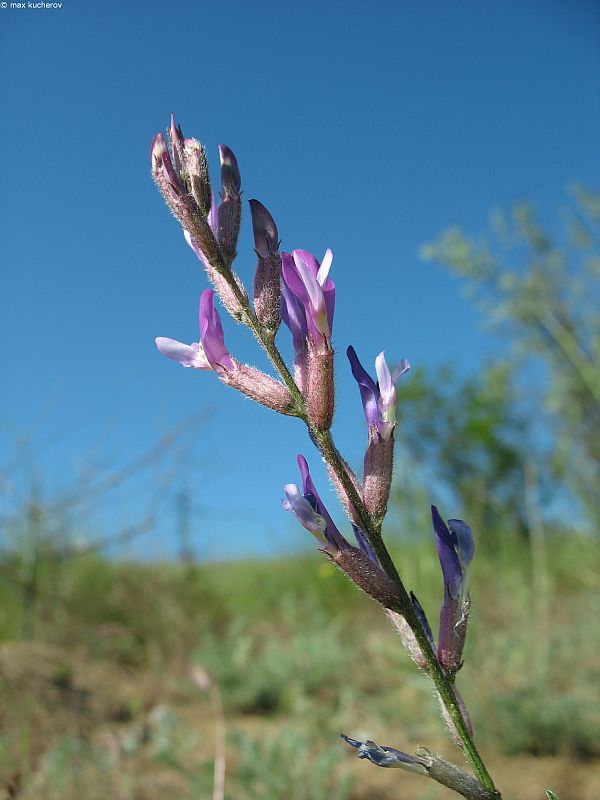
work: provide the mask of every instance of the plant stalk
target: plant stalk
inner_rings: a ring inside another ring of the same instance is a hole
[[[244,311],[242,321],[250,328],[270,359],[275,369],[288,389],[294,401],[296,415],[305,422],[324,460],[330,465],[344,489],[360,521],[362,529],[372,545],[383,569],[394,583],[398,592],[398,607],[393,609],[403,616],[411,629],[427,663],[426,671],[434,684],[461,741],[465,755],[480,782],[489,794],[489,800],[502,800],[469,733],[452,687],[453,679],[445,673],[414,610],[411,600],[382,538],[380,525],[375,524],[347,471],[344,463],[329,432],[318,430],[308,418],[305,401],[275,343],[275,336],[261,325],[247,299],[231,276],[229,269],[218,269],[228,281]]]

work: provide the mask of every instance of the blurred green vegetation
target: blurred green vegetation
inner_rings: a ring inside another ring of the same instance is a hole
[[[600,369],[600,195],[579,184],[574,184],[565,205],[552,220],[541,220],[530,204],[520,203],[509,213],[497,209],[491,214],[488,229],[477,237],[456,228],[449,228],[435,242],[422,246],[421,253],[423,259],[440,263],[461,281],[467,295],[483,313],[486,322],[504,345],[501,357],[504,361],[507,382],[518,387],[525,404],[529,425],[537,428],[537,437],[528,441],[545,442],[547,477],[568,490],[579,505],[580,518],[596,534],[600,522]]]
[[[226,741],[225,798],[231,800],[390,800],[401,797],[441,800],[455,795],[418,777],[361,763],[339,739],[339,732],[409,751],[422,744],[461,761],[446,739],[428,681],[416,672],[382,610],[318,555],[212,565],[117,563],[73,546],[68,529],[53,528],[46,509],[34,493],[16,513],[11,547],[0,559],[0,786],[8,798],[63,800],[155,800],[212,798],[214,764],[223,766],[220,741]],[[464,517],[472,526],[478,543],[472,573],[473,610],[459,687],[472,716],[476,740],[506,800],[541,800],[549,785],[561,800],[600,800],[600,552],[597,535],[600,518],[600,371],[600,199],[578,186],[561,235],[550,236],[527,205],[493,215],[491,232],[478,240],[454,228],[423,250],[425,258],[442,262],[459,277],[509,344],[497,359],[467,377],[450,367],[415,371],[398,387],[398,459],[386,535],[405,585],[417,594],[435,630],[443,583],[429,521],[428,504],[438,502],[443,515]]]
[[[23,798],[211,798],[215,715],[209,692],[201,691],[190,677],[194,665],[206,673],[222,699],[228,754],[225,797],[305,800],[398,797],[407,786],[413,797],[445,798],[444,790],[400,772],[379,770],[356,759],[337,737],[340,731],[410,750],[423,743],[457,757],[445,739],[427,681],[416,673],[381,609],[317,555],[278,560],[192,566],[123,564],[88,556],[40,567],[32,641],[20,641],[23,604],[14,563],[4,561],[0,586],[1,787],[20,771]],[[473,716],[477,742],[498,772],[499,786],[511,779],[511,758],[551,757],[563,766],[551,784],[562,800],[593,798],[577,775],[600,778],[600,629],[600,556],[596,541],[554,530],[534,546],[517,534],[504,533],[499,544],[480,540],[473,573],[474,608],[464,667],[457,680]],[[422,528],[407,541],[392,540],[402,575],[435,622],[442,589],[434,543],[423,514]],[[507,795],[526,798],[542,797],[544,776],[539,776],[536,789]]]

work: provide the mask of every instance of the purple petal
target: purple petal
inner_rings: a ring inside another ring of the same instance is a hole
[[[233,370],[234,364],[230,354],[224,344],[223,328],[217,311],[214,306],[214,291],[207,289],[201,294],[200,307],[200,339],[208,361],[215,370],[219,369]]]
[[[163,154],[167,149],[166,143],[162,132],[158,132],[152,141],[151,148],[151,165],[153,173],[156,168],[157,164],[162,164],[162,158]]]
[[[284,487],[285,498],[282,502],[284,509],[293,513],[301,524],[321,541],[325,544],[325,538],[323,535],[327,526],[326,520],[319,514],[315,511],[313,507],[307,499],[303,497],[298,488],[295,484],[289,484]]]
[[[180,126],[176,125],[175,122],[173,113],[172,112],[170,122],[169,135],[171,146],[174,167],[178,174],[181,174],[184,162],[183,155],[184,137]]]
[[[475,546],[471,528],[463,520],[457,519],[448,519],[448,528],[453,535],[456,541],[456,551],[460,565],[464,574],[473,557]]]
[[[380,567],[379,561],[372,546],[361,529],[357,527],[354,523],[351,523],[354,534],[360,549],[366,554],[370,561],[378,567]]]
[[[377,745],[375,742],[369,740],[362,742],[351,738],[342,733],[340,735],[348,744],[357,749],[359,758],[368,760],[375,765],[380,767],[395,768],[402,768],[423,773],[427,773],[427,767],[423,759],[402,752],[394,748]]]
[[[266,259],[270,253],[276,253],[279,245],[279,237],[277,228],[272,216],[263,204],[253,198],[249,202],[251,212],[253,231],[255,246],[256,251],[261,258]]]
[[[345,539],[338,530],[327,510],[322,502],[310,475],[309,468],[306,459],[300,454],[297,455],[297,461],[300,471],[304,496],[319,515],[325,519],[326,523],[325,535],[328,541],[338,550],[344,549],[348,544]]]
[[[162,165],[164,168],[169,182],[174,191],[178,194],[181,195],[185,194],[186,190],[178,172],[174,168],[168,151],[165,149],[162,154]]]
[[[353,347],[349,346],[347,350],[347,355],[350,362],[352,373],[358,384],[364,411],[368,425],[379,429],[382,423],[379,408],[380,391],[378,387],[362,366]]]
[[[295,354],[299,356],[303,355],[306,349],[307,326],[306,317],[302,303],[291,290],[286,282],[283,270],[286,262],[292,261],[290,254],[282,253],[281,299],[281,318],[290,330],[292,334]]]
[[[194,243],[189,232],[185,229],[183,229],[184,237],[186,241],[191,248],[202,262],[207,269],[210,269],[211,265],[200,248]]]
[[[411,366],[408,360],[405,358],[401,360],[399,365],[393,369],[391,375],[393,383],[396,384],[400,377],[411,369]]]
[[[176,340],[164,337],[157,337],[155,340],[156,345],[161,354],[179,363],[185,367],[190,367],[200,369],[212,369],[204,353],[198,344],[187,345]]]
[[[211,195],[211,207],[208,218],[209,225],[212,231],[215,236],[217,233],[218,217],[218,211],[213,192]]]
[[[307,251],[298,249],[292,252],[294,263],[300,282],[296,281],[295,288],[290,283],[290,286],[305,306],[308,321],[314,326],[314,335],[331,336],[331,328],[329,314],[322,287],[318,280],[319,264],[315,257]]]
[[[241,187],[241,181],[240,174],[236,158],[232,150],[227,145],[219,145],[219,150],[221,166],[221,183],[223,199],[230,197],[239,195]]]
[[[307,321],[308,331],[313,339],[329,339],[331,335],[335,300],[335,288],[332,281],[327,277],[322,288],[317,279],[320,267],[315,257],[307,251],[301,250],[294,250],[291,256],[282,260],[282,273],[287,286],[302,304]]]
[[[329,324],[329,331],[330,337],[332,332],[335,304],[335,286],[328,274],[324,282],[320,281],[321,286],[325,302],[327,312],[327,316]],[[327,274],[333,258],[332,250],[328,249],[327,250],[321,263],[318,275],[320,275],[326,264],[328,263]]]
[[[431,509],[433,525],[435,533],[438,553],[444,579],[445,589],[454,600],[460,595],[463,577],[463,573],[456,550],[457,544],[456,534],[451,533],[434,505]]]

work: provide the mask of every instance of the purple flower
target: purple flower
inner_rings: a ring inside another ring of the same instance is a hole
[[[313,255],[304,250],[295,250],[291,253],[282,253],[282,272],[283,282],[299,302],[303,313],[308,335],[318,350],[331,348],[331,338],[335,301],[335,287],[328,275],[333,259],[332,251],[327,249],[321,265]],[[297,333],[290,326],[296,342]]]
[[[306,459],[299,453],[297,460],[301,475],[302,483],[302,492],[295,484],[287,484],[284,488],[286,498],[282,501],[284,509],[293,513],[304,527],[316,536],[323,544],[332,546],[336,550],[348,549],[352,547],[338,530],[323,503],[312,480]],[[372,563],[379,567],[379,562],[371,545],[362,530],[352,522],[352,527],[360,550],[365,554]]]
[[[362,366],[353,347],[349,345],[347,353],[353,375],[358,384],[365,415],[370,429],[376,429],[383,439],[389,439],[394,429],[396,422],[395,416],[396,398],[395,384],[401,376],[411,368],[409,363],[405,358],[391,373],[388,367],[383,352],[378,355],[375,361],[375,367],[378,380],[376,384]]]
[[[444,598],[440,612],[440,619],[438,639],[438,658],[443,667],[451,673],[457,672],[462,663],[462,656],[467,630],[470,607],[470,600],[468,592],[468,568],[474,554],[474,541],[470,527],[462,520],[450,519],[447,526],[435,506],[432,506],[432,517],[438,552],[444,580]]]
[[[474,542],[471,529],[463,520],[449,519],[447,527],[436,506],[432,506],[431,511],[439,558],[442,569],[444,580],[445,593],[454,600],[458,599],[465,594],[468,568],[474,554]]]
[[[425,761],[421,758],[404,753],[394,748],[377,745],[375,742],[369,740],[362,742],[351,738],[342,733],[339,735],[350,745],[358,750],[358,757],[362,759],[366,759],[377,766],[391,768],[401,768],[416,772],[427,774],[427,766]]]
[[[292,333],[293,343],[295,354],[296,365],[305,360],[307,343],[306,340],[308,331],[305,312],[302,303],[291,290],[285,280],[282,273],[281,282],[281,318]],[[289,254],[282,254],[282,263],[285,258],[290,258]]]
[[[300,523],[315,536],[323,545],[322,549],[356,585],[388,609],[397,609],[399,602],[397,587],[380,566],[373,550],[360,530],[353,525],[360,547],[353,547],[339,532],[322,502],[312,481],[306,460],[299,454],[297,458],[302,478],[302,491],[292,483],[284,487],[285,497],[282,507],[295,514]]]
[[[271,255],[277,253],[279,246],[279,236],[276,224],[272,216],[265,206],[256,199],[251,199],[249,202],[251,213],[255,250],[260,259],[266,259]]]
[[[295,484],[287,484],[284,488],[285,498],[282,502],[284,509],[293,513],[304,527],[316,536],[323,545],[325,550],[331,550],[336,552],[350,546],[338,530],[318,494],[311,477],[306,459],[300,453],[297,458],[302,481],[302,493]]]
[[[156,342],[157,347],[162,354],[186,367],[191,367],[199,369],[212,369],[220,373],[234,369],[234,362],[225,345],[222,325],[217,311],[214,306],[214,294],[212,290],[208,289],[201,294],[199,315],[200,331],[200,342],[189,345],[164,337],[157,337]]]

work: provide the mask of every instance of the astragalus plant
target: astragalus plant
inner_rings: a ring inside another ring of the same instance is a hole
[[[326,466],[348,519],[356,544],[352,544],[335,525],[313,482],[305,455],[297,455],[301,485],[285,484],[283,504],[318,541],[321,549],[356,585],[383,606],[417,668],[433,683],[448,730],[473,770],[473,775],[422,747],[414,755],[342,735],[358,754],[378,766],[403,768],[425,775],[467,798],[486,800],[501,798],[475,746],[470,718],[456,686],[469,618],[468,572],[474,549],[471,528],[461,520],[444,520],[436,507],[432,507],[432,523],[442,571],[443,593],[437,644],[424,611],[413,593],[406,589],[391,558],[382,535],[392,477],[397,380],[410,368],[407,360],[390,370],[382,351],[375,360],[376,380],[364,369],[353,346],[347,348],[350,368],[358,386],[368,428],[362,477],[355,475],[336,447],[331,432],[335,404],[333,326],[336,289],[330,275],[334,255],[327,249],[321,262],[304,249],[280,253],[278,229],[269,211],[258,200],[249,200],[257,260],[252,301],[242,281],[233,270],[242,213],[241,182],[236,157],[228,147],[220,145],[221,181],[220,201],[216,204],[209,177],[205,149],[198,140],[185,138],[172,117],[167,137],[157,133],[151,147],[152,175],[165,200],[182,227],[185,238],[202,263],[213,288],[204,290],[199,301],[199,341],[187,344],[159,336],[155,341],[160,352],[185,367],[211,371],[225,384],[281,414],[301,419]],[[276,378],[239,361],[226,348],[222,324],[215,303],[215,293],[232,320],[249,328],[270,359]],[[276,343],[281,321],[292,336],[294,365],[287,365]]]

